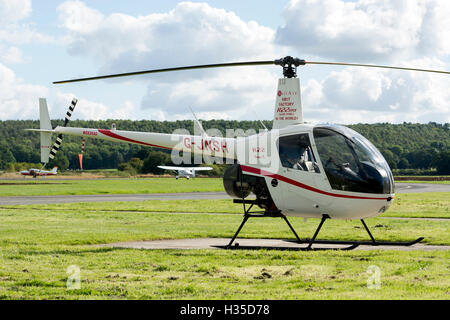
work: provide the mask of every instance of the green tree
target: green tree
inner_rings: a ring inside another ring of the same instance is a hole
[[[450,151],[446,151],[440,152],[435,159],[434,163],[432,163],[436,166],[437,172],[438,174],[449,175],[450,173]]]
[[[0,148],[0,168],[5,168],[5,167],[8,163],[15,162],[16,160],[13,155],[11,151],[6,147],[3,145],[1,145]]]
[[[160,174],[164,172],[164,170],[157,167],[157,166],[171,164],[171,162],[170,155],[164,152],[158,151],[153,151],[149,153],[148,157],[144,160],[142,170],[143,173],[151,173]]]
[[[61,171],[62,171],[66,170],[69,166],[69,161],[67,157],[61,152],[58,152],[53,160],[50,160],[48,164],[46,166],[47,169],[50,169],[56,166]]]

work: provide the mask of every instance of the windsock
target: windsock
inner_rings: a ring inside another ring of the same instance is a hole
[[[80,170],[83,170],[82,161],[84,152],[85,144],[85,138],[83,138],[82,143],[81,149],[81,153],[79,154],[78,154],[80,166]]]

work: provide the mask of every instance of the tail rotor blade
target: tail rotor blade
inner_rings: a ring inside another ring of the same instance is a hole
[[[76,98],[74,98],[71,103],[65,117],[64,127],[66,127],[69,121],[70,121],[70,117],[71,117],[76,105],[78,101]]]
[[[49,158],[53,160],[61,145],[62,141],[63,134],[59,134],[50,152],[49,157]]]
[[[49,157],[49,158],[53,160],[60,147],[62,143],[63,135],[59,134],[50,152]],[[66,114],[64,124],[63,126],[66,127],[68,123],[69,122],[78,100],[77,98],[73,98],[73,99]]]

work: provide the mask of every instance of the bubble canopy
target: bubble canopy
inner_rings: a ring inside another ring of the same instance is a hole
[[[381,194],[390,194],[394,192],[394,185],[392,173],[385,159],[372,143],[355,131],[346,127],[338,125],[319,125],[314,127],[313,134],[318,154],[332,189],[350,192]]]

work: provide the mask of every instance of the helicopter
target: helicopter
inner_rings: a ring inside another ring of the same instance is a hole
[[[63,126],[51,127],[45,99],[40,99],[40,129],[28,129],[41,132],[41,161],[45,162],[57,153],[64,134],[151,146],[188,154],[200,155],[231,161],[223,176],[223,182],[226,193],[236,202],[243,204],[244,218],[226,248],[236,248],[233,243],[249,218],[258,217],[280,217],[285,221],[295,236],[295,242],[307,244],[305,250],[311,250],[314,243],[341,244],[351,245],[347,249],[352,249],[360,245],[386,245],[409,246],[422,241],[423,237],[407,242],[376,241],[364,220],[384,213],[393,203],[395,196],[393,175],[384,157],[370,141],[355,131],[342,125],[316,124],[306,123],[303,119],[299,78],[297,76],[297,67],[307,65],[330,65],[392,69],[450,74],[446,71],[364,64],[310,61],[288,56],[277,60],[239,62],[189,66],[141,71],[59,81],[52,83],[59,84],[156,73],[211,68],[272,65],[282,66],[283,77],[278,80],[272,129],[244,137],[224,137],[204,135],[174,134],[66,127],[77,100],[72,101]],[[371,241],[315,240],[326,219],[360,220],[369,236]],[[321,219],[312,238],[301,239],[288,220],[287,216]],[[59,135],[50,152],[48,147],[53,133]]]

